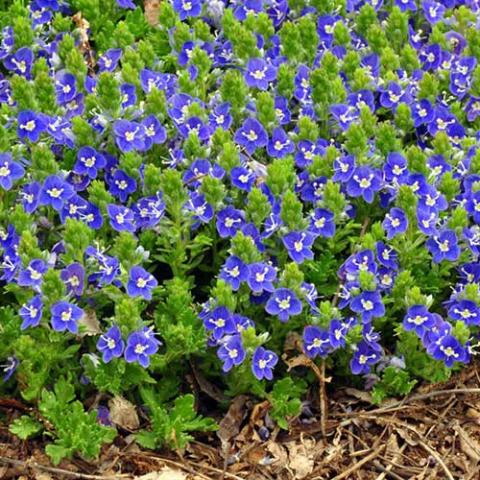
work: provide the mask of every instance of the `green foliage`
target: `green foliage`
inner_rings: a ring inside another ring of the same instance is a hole
[[[380,404],[387,398],[393,396],[404,396],[410,393],[417,382],[415,380],[411,380],[409,374],[406,370],[402,370],[393,366],[388,366],[382,373],[381,380],[376,383],[372,391],[372,399],[373,403]]]
[[[295,381],[290,377],[287,376],[275,383],[272,390],[267,397],[271,405],[270,416],[276,421],[280,428],[288,430],[289,420],[300,413],[302,404],[301,397],[305,391],[306,386],[304,382],[299,380]]]
[[[73,454],[77,453],[88,459],[92,459],[97,457],[103,444],[112,442],[116,434],[114,429],[100,425],[97,421],[95,412],[86,412],[81,402],[75,399],[75,387],[62,377],[55,385],[54,391],[43,390],[39,405],[39,411],[44,419],[53,425],[54,430],[52,434],[54,442],[46,446],[46,452],[56,466],[64,458],[70,458]]]
[[[166,409],[158,403],[155,390],[144,388],[141,391],[142,399],[148,407],[151,413],[151,429],[147,430],[143,430],[136,435],[137,442],[144,447],[154,449],[166,445],[174,449],[184,449],[187,443],[193,438],[189,432],[208,431],[213,431],[217,429],[217,426],[213,420],[197,414],[194,405],[194,399],[193,395],[189,394],[177,397],[172,408]]]

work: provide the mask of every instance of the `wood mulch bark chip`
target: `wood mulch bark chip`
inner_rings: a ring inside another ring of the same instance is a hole
[[[25,480],[84,479],[199,480],[229,479],[268,480],[408,480],[480,480],[480,373],[478,364],[473,364],[443,384],[421,386],[405,399],[390,399],[379,406],[372,406],[368,392],[347,388],[328,392],[323,400],[328,412],[326,419],[312,404],[308,414],[293,420],[289,432],[279,430],[270,419],[268,402],[255,403],[245,395],[234,399],[229,410],[219,422],[220,430],[214,434],[199,436],[182,452],[148,451],[138,448],[131,435],[119,436],[112,445],[105,448],[96,463],[76,458],[54,467],[44,452],[44,444],[39,440],[24,442],[10,434],[6,426],[0,426],[0,478]],[[8,419],[24,413],[25,408],[21,403],[0,398],[0,408]]]

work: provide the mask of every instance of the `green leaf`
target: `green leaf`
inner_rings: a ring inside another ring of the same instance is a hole
[[[25,440],[39,433],[43,428],[41,424],[35,419],[27,415],[23,415],[22,417],[16,419],[9,427],[9,431],[20,438],[20,439]]]

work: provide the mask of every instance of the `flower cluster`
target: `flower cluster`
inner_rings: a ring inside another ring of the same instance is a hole
[[[406,367],[420,376],[416,358],[424,352],[449,368],[469,361],[478,339],[480,320],[480,59],[479,6],[475,0],[399,0],[295,1],[174,0],[161,2],[158,26],[147,26],[132,0],[105,1],[105,11],[121,22],[103,24],[84,8],[98,41],[90,45],[86,26],[72,27],[69,2],[58,0],[33,0],[27,8],[16,7],[24,20],[3,28],[0,49],[3,74],[0,83],[0,270],[0,288],[12,295],[20,318],[22,334],[49,341],[31,330],[63,332],[61,337],[101,354],[103,364],[134,363],[153,370],[176,356],[167,350],[182,344],[186,355],[203,351],[184,337],[183,310],[196,312],[190,333],[203,326],[203,343],[215,349],[226,373],[235,368],[252,373],[251,381],[273,378],[288,332],[303,333],[303,353],[309,357],[333,358],[350,366],[353,375],[367,375],[393,355],[404,355]],[[188,304],[170,301],[164,287],[174,279],[184,281],[192,297]],[[25,349],[18,345],[4,354],[21,369]],[[162,355],[154,330],[165,340],[167,353]]]

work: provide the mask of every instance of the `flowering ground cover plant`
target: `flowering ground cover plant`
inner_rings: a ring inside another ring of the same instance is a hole
[[[2,31],[0,50],[0,356],[4,371],[2,393],[38,405],[38,417],[19,417],[10,429],[23,438],[47,432],[54,440],[46,449],[54,462],[77,453],[90,458],[116,436],[106,403],[111,396],[123,396],[144,409],[150,424],[136,434],[141,446],[183,448],[193,431],[216,429],[213,420],[197,415],[185,376],[193,367],[230,397],[247,392],[270,401],[272,418],[285,429],[289,418],[301,413],[301,399],[316,377],[305,367],[290,371],[284,359],[301,354],[330,370],[335,384],[365,385],[378,403],[387,396],[408,393],[417,380],[441,381],[470,360],[476,351],[480,321],[480,27],[480,6],[476,0],[253,0],[230,2],[219,0],[161,1],[157,25],[147,24],[140,4],[131,0],[17,0],[0,14]],[[87,400],[99,392],[102,404],[89,410]]]

